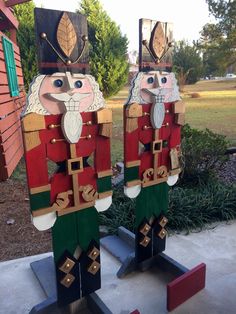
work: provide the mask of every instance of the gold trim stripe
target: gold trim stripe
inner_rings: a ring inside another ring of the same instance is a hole
[[[63,209],[59,210],[59,211],[50,207],[39,209],[31,212],[33,217],[37,217],[48,213],[57,212],[58,216],[61,216],[70,213],[74,212],[91,207],[95,206],[95,201],[91,201],[93,202],[88,202],[81,204],[80,204],[77,206],[70,207]]]
[[[141,184],[141,181],[139,180],[132,180],[134,181],[130,181],[125,184],[127,185],[125,186],[130,187]]]
[[[136,161],[132,161],[126,162],[125,167],[128,168],[136,166],[140,166],[141,162],[140,160],[134,160]]]
[[[166,178],[159,178],[155,180],[144,182],[146,183],[142,183],[142,187],[146,187],[151,186],[165,182],[168,180],[168,177],[164,177]]]
[[[46,207],[48,208],[44,208],[32,211],[31,213],[33,217],[37,217],[45,214],[54,212],[57,210],[52,208],[52,207]]]
[[[113,195],[113,192],[111,191],[106,191],[108,192],[99,193],[98,196],[99,199],[102,199]]]
[[[102,178],[108,176],[112,176],[113,174],[113,172],[110,168],[109,170],[101,171],[97,173],[98,178]]]
[[[48,185],[42,186],[37,187],[33,188],[30,189],[30,194],[34,194],[42,192],[49,191],[51,190],[51,186],[49,183]]]

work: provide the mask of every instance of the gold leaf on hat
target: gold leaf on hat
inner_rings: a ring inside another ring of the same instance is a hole
[[[57,40],[60,47],[64,54],[69,58],[76,44],[77,40],[77,36],[73,25],[67,13],[64,12],[59,23],[57,30]]]
[[[159,59],[161,58],[165,51],[166,45],[166,39],[161,22],[157,22],[153,29],[149,46],[151,50],[155,57],[156,57]]]

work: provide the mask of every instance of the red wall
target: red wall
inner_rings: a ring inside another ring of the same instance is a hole
[[[25,104],[25,100],[24,85],[23,76],[21,67],[21,63],[19,47],[13,43],[17,70],[18,81],[20,92],[19,96],[15,97],[11,97],[8,86],[8,82],[6,70],[2,45],[2,37],[3,33],[0,32],[0,181],[6,180],[10,176],[17,165],[23,154],[23,149],[21,132],[20,119],[20,115]]]

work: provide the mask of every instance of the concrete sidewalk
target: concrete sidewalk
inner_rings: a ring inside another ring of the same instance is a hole
[[[193,233],[187,236],[183,235],[176,235],[169,237],[165,253],[187,267],[192,268],[203,261],[207,266],[207,271],[206,288],[179,307],[170,313],[177,314],[236,314],[236,220],[230,224],[219,224],[216,228],[198,233]],[[97,292],[101,298],[114,314],[128,314],[137,308],[141,314],[158,314],[167,313],[166,308],[166,284],[172,279],[155,268],[144,273],[135,272],[122,279],[116,278],[116,273],[120,266],[119,262],[108,253],[102,249],[102,289]],[[0,314],[23,314],[28,313],[33,306],[45,299],[44,294],[37,280],[34,276],[30,268],[30,263],[50,255],[50,253],[0,263]]]

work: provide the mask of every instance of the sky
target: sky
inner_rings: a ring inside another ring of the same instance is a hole
[[[174,30],[174,39],[177,41],[183,39],[187,39],[190,43],[200,37],[199,33],[203,25],[213,21],[213,18],[209,17],[208,7],[205,0],[127,0],[99,0],[108,14],[120,27],[122,33],[127,35],[129,42],[129,51],[138,50],[138,22],[140,18],[145,18],[162,21],[163,22],[172,22]],[[35,4],[40,7],[41,5],[45,8],[69,11],[73,12],[79,8],[79,0],[34,0]]]

